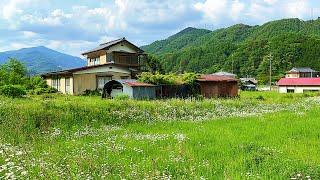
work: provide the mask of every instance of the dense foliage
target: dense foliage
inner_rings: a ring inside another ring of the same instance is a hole
[[[27,71],[25,66],[19,61],[15,59],[9,59],[6,64],[0,65],[0,94],[3,95],[11,97],[20,97],[26,94],[26,90],[32,94],[38,94],[55,92],[57,91],[47,86],[45,81],[40,77],[39,76],[35,76],[31,77],[27,76]]]
[[[320,71],[320,20],[303,21],[298,19],[283,19],[285,20],[273,21],[260,26],[250,26],[241,24],[207,33],[200,35],[196,33],[199,30],[195,29],[188,33],[190,40],[187,44],[180,41],[173,41],[171,37],[166,40],[167,43],[163,45],[162,49],[170,48],[169,50],[163,51],[153,44],[143,47],[148,52],[157,53],[161,60],[163,69],[167,72],[187,72],[212,73],[221,70],[228,71],[236,73],[240,77],[244,77],[248,76],[257,77],[261,83],[266,82],[268,78],[270,57],[272,63],[273,81],[278,79],[294,66],[308,66]],[[175,35],[175,39],[179,39],[179,36],[183,37],[183,31]],[[193,31],[198,35],[191,36]],[[172,48],[173,46],[182,48]],[[165,45],[170,43],[170,46]]]
[[[182,48],[193,42],[195,38],[200,37],[206,34],[211,32],[211,31],[203,29],[198,29],[190,27],[188,27],[182,31],[172,36],[165,40],[163,40],[157,41],[147,46],[142,46],[143,49],[150,53],[155,54],[159,54],[173,52]]]
[[[0,86],[0,95],[1,95],[14,98],[23,97],[25,94],[26,96],[26,91],[24,87],[19,85],[3,85],[5,86]]]
[[[198,77],[199,77],[199,75],[194,73],[177,74],[171,73],[167,74],[163,74],[157,73],[153,74],[149,72],[144,72],[139,75],[139,81],[142,82],[159,85],[159,84],[176,85],[182,84],[189,85],[193,85]]]

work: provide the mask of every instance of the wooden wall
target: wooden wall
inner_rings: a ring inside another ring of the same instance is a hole
[[[202,95],[207,98],[216,97],[234,97],[238,95],[238,86],[237,82],[212,82],[209,81],[205,82],[199,82]]]

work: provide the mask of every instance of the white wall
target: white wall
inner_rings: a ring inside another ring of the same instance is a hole
[[[131,73],[127,68],[123,68],[110,65],[108,66],[97,67],[95,68],[89,69],[76,72],[73,74],[82,74],[103,73],[112,72],[125,73],[130,75]]]
[[[126,43],[121,43],[119,44],[118,44],[109,48],[108,52],[117,51],[123,51],[131,53],[137,53],[137,51],[128,44]]]
[[[320,86],[300,86],[296,87],[292,86],[279,86],[278,89],[279,93],[287,93],[287,90],[290,89],[294,89],[294,92],[297,93],[304,93],[304,91],[312,90],[319,91],[320,91]]]
[[[133,91],[132,87],[129,86],[125,84],[123,84],[123,93],[127,95],[131,98],[133,98]]]

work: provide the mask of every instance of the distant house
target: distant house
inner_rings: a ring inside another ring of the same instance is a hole
[[[286,78],[306,78],[319,77],[320,73],[314,70],[309,67],[295,67],[293,68],[289,71],[286,74]]]
[[[244,90],[254,91],[257,90],[257,86],[256,88],[258,81],[254,78],[240,78],[241,84],[241,89]]]
[[[216,97],[234,97],[238,95],[238,80],[232,77],[225,76],[211,75],[204,75],[197,79],[198,84],[200,85],[200,89],[201,95],[202,95],[207,98]]]
[[[97,47],[89,51],[83,53],[87,60],[87,66],[79,68],[71,69],[43,74],[42,76],[46,81],[48,85],[55,88],[62,93],[67,94],[77,95],[89,90],[102,90],[107,82],[113,80],[130,79],[134,79],[139,72],[145,68],[144,64],[146,57],[143,50],[123,38],[101,44]]]
[[[280,93],[296,93],[315,92],[319,92],[320,90],[320,78],[283,78],[278,81],[278,89]]]
[[[219,72],[214,73],[211,75],[224,76],[235,78],[238,76],[232,73],[221,71]]]

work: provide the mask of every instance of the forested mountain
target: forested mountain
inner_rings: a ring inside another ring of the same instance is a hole
[[[192,36],[189,34],[188,43],[179,44],[179,41],[171,41],[169,46],[165,46],[161,47],[167,51],[163,52],[157,52],[157,48],[151,45],[142,47],[148,52],[158,54],[161,61],[162,65],[166,72],[181,72],[185,71],[190,72],[211,73],[222,70],[236,73],[240,77],[249,76],[256,77],[262,82],[267,81],[269,69],[269,58],[271,58],[273,75],[274,80],[280,78],[288,70],[295,66],[308,66],[320,71],[320,19],[316,20],[304,21],[297,19],[282,19],[284,20],[272,21],[260,26],[251,26],[240,24],[232,26],[228,28],[220,29],[202,35]],[[173,36],[179,39],[178,35],[183,37],[183,31]],[[172,49],[169,47],[181,47],[183,48]],[[169,39],[163,41],[168,41]]]
[[[173,52],[181,49],[192,43],[195,39],[211,32],[211,31],[203,29],[198,29],[190,27],[188,27],[180,32],[172,36],[171,36],[165,40],[156,41],[151,44],[146,46],[142,46],[143,49],[148,52],[155,54],[159,54]]]
[[[86,61],[78,57],[73,56],[58,52],[43,46],[37,46],[39,47],[25,48],[18,50],[12,51],[0,52],[0,64],[7,62],[10,58],[14,58],[20,61],[25,64],[28,70],[29,74],[38,74],[50,71],[54,71],[59,70],[71,68],[80,67],[85,65]]]

